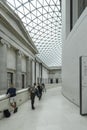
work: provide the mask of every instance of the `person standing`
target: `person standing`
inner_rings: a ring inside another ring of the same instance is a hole
[[[35,108],[34,106],[35,98],[35,86],[31,86],[33,87],[29,87],[30,96],[31,102],[31,107],[34,111]]]
[[[14,110],[14,113],[16,113],[18,109],[16,103],[16,89],[13,85],[13,84],[10,85],[10,89],[9,87],[6,93],[9,97],[9,101],[11,106]]]
[[[42,86],[38,83],[37,87],[39,92],[39,101],[41,99],[42,95]]]

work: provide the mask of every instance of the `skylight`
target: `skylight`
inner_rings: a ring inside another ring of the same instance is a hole
[[[49,67],[61,66],[62,50],[61,32],[61,14],[60,1],[62,0],[7,0],[7,2],[14,11],[18,14],[27,30],[28,30],[29,34],[34,42],[39,52],[40,53],[36,56],[38,57]]]

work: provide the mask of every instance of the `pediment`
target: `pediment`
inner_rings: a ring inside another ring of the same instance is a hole
[[[29,35],[28,31],[26,29],[21,20],[18,16],[7,4],[2,4],[4,3],[0,1],[0,18],[1,16],[0,20],[1,18],[0,22],[2,22],[5,26],[7,28],[13,33],[14,33],[15,36],[21,40],[21,38],[23,42],[23,39],[25,43],[29,45],[27,46],[30,46],[32,50],[36,52],[34,53],[38,53],[38,49],[37,51],[36,47],[33,42],[30,36]]]

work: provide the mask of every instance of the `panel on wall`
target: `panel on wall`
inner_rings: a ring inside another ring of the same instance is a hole
[[[8,48],[7,51],[7,68],[10,69],[14,69],[12,70],[16,69],[16,54],[14,49],[10,48]]]
[[[22,72],[26,72],[26,57],[24,55],[22,58]]]
[[[80,57],[80,114],[83,115],[87,115],[87,56],[84,56]]]

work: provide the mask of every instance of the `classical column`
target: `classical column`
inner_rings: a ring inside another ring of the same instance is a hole
[[[35,82],[35,62],[36,61],[32,60],[32,86]]]
[[[7,89],[7,46],[5,41],[1,38],[0,39],[0,90]]]
[[[30,85],[32,85],[32,59],[30,59]]]
[[[28,56],[27,58],[26,71],[26,84],[27,88],[29,84],[31,87],[32,83],[32,58],[31,60]]]
[[[36,82],[36,58],[35,60],[35,84]]]
[[[17,55],[16,64],[16,87],[17,89],[21,89],[22,87],[22,59],[21,50],[20,52],[18,49],[17,53],[16,57]]]
[[[27,88],[29,84],[30,86],[30,69],[29,65],[30,65],[29,57],[27,57],[26,60],[26,86]]]
[[[42,83],[42,63],[40,63],[40,83]]]

